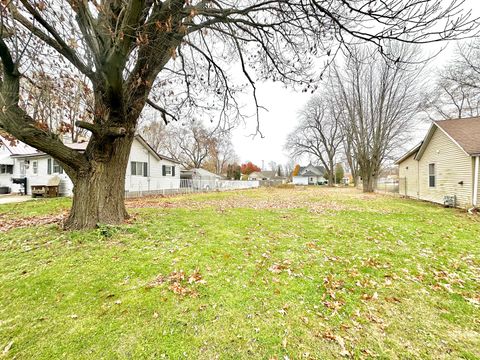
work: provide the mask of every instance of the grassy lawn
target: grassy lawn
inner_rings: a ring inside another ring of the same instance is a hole
[[[478,359],[480,355],[480,218],[468,216],[462,212],[416,201],[362,194],[352,189],[265,189],[129,201],[128,206],[133,217],[128,224],[85,232],[64,232],[55,224],[15,228],[0,233],[0,358],[34,359],[217,359],[328,359],[333,358]],[[56,199],[0,206],[0,221],[14,221],[60,213],[69,208],[69,199]]]

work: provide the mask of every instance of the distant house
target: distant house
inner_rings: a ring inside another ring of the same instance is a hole
[[[213,173],[201,168],[194,168],[190,169],[181,170],[181,187],[184,188],[207,189],[212,189],[216,188],[217,181],[223,179],[222,176]]]
[[[125,179],[125,191],[132,194],[153,193],[165,190],[176,189],[180,188],[180,181],[179,162],[158,154],[141,136],[136,135],[132,144]],[[27,194],[30,194],[31,185],[44,185],[54,176],[60,177],[59,194],[69,196],[73,194],[73,182],[63,170],[61,164],[47,154],[19,142],[10,156],[13,166],[10,171],[9,180],[14,192],[19,191],[12,183],[12,179],[27,179]],[[88,142],[66,144],[65,145],[80,152],[85,152]],[[26,146],[27,150],[18,151]]]
[[[455,200],[455,206],[464,208],[477,207],[479,202],[480,130],[480,118],[475,118],[435,121],[431,126],[423,141],[395,162],[399,167],[399,190],[400,194],[441,204]]]
[[[20,184],[15,184],[11,181],[14,175],[14,169],[15,161],[13,156],[32,153],[37,150],[21,142],[17,141],[13,143],[9,140],[1,136],[0,137],[0,193],[19,192],[20,188]]]
[[[325,177],[325,168],[321,166],[315,166],[311,164],[305,167],[301,167],[297,175],[293,177],[293,184],[298,185],[323,185],[328,183]]]
[[[279,176],[278,170],[276,171],[260,171],[254,172],[248,175],[247,180],[252,181],[259,181],[261,186],[273,186],[282,184],[287,182],[287,178],[283,176]]]

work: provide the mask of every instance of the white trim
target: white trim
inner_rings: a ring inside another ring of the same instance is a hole
[[[480,157],[480,156],[476,156],[475,158],[474,173],[473,193],[473,196],[472,203],[475,208],[477,205],[478,194],[479,178]]]
[[[403,162],[409,158],[413,155],[417,155],[416,154],[422,145],[422,142],[412,148],[403,155],[393,163],[396,165],[398,165]]]

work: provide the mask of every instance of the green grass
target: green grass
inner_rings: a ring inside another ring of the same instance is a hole
[[[244,358],[277,359],[326,359],[342,357],[396,359],[478,359],[480,352],[480,227],[479,217],[470,217],[460,211],[420,202],[383,196],[364,195],[351,189],[297,189],[270,189],[182,196],[172,198],[131,201],[128,206],[134,218],[129,224],[83,232],[64,232],[54,225],[20,228],[0,233],[0,357],[23,359],[180,359],[235,359]],[[9,219],[57,213],[69,207],[68,198],[0,206],[0,214]],[[176,283],[168,279],[176,271],[184,271],[187,278]],[[196,271],[206,280],[189,283],[187,277]],[[164,280],[154,283],[160,274]]]

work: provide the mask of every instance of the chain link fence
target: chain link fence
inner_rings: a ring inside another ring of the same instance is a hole
[[[399,179],[380,179],[377,181],[376,192],[382,193],[395,194],[399,194],[400,188],[400,183]]]
[[[142,189],[138,189],[138,191],[126,191],[124,195],[128,198],[152,195],[164,195],[181,194],[196,193],[216,191],[222,191],[246,189],[259,188],[259,181],[226,180],[221,180],[215,179],[209,180],[181,179],[178,188],[167,188],[155,190]]]

